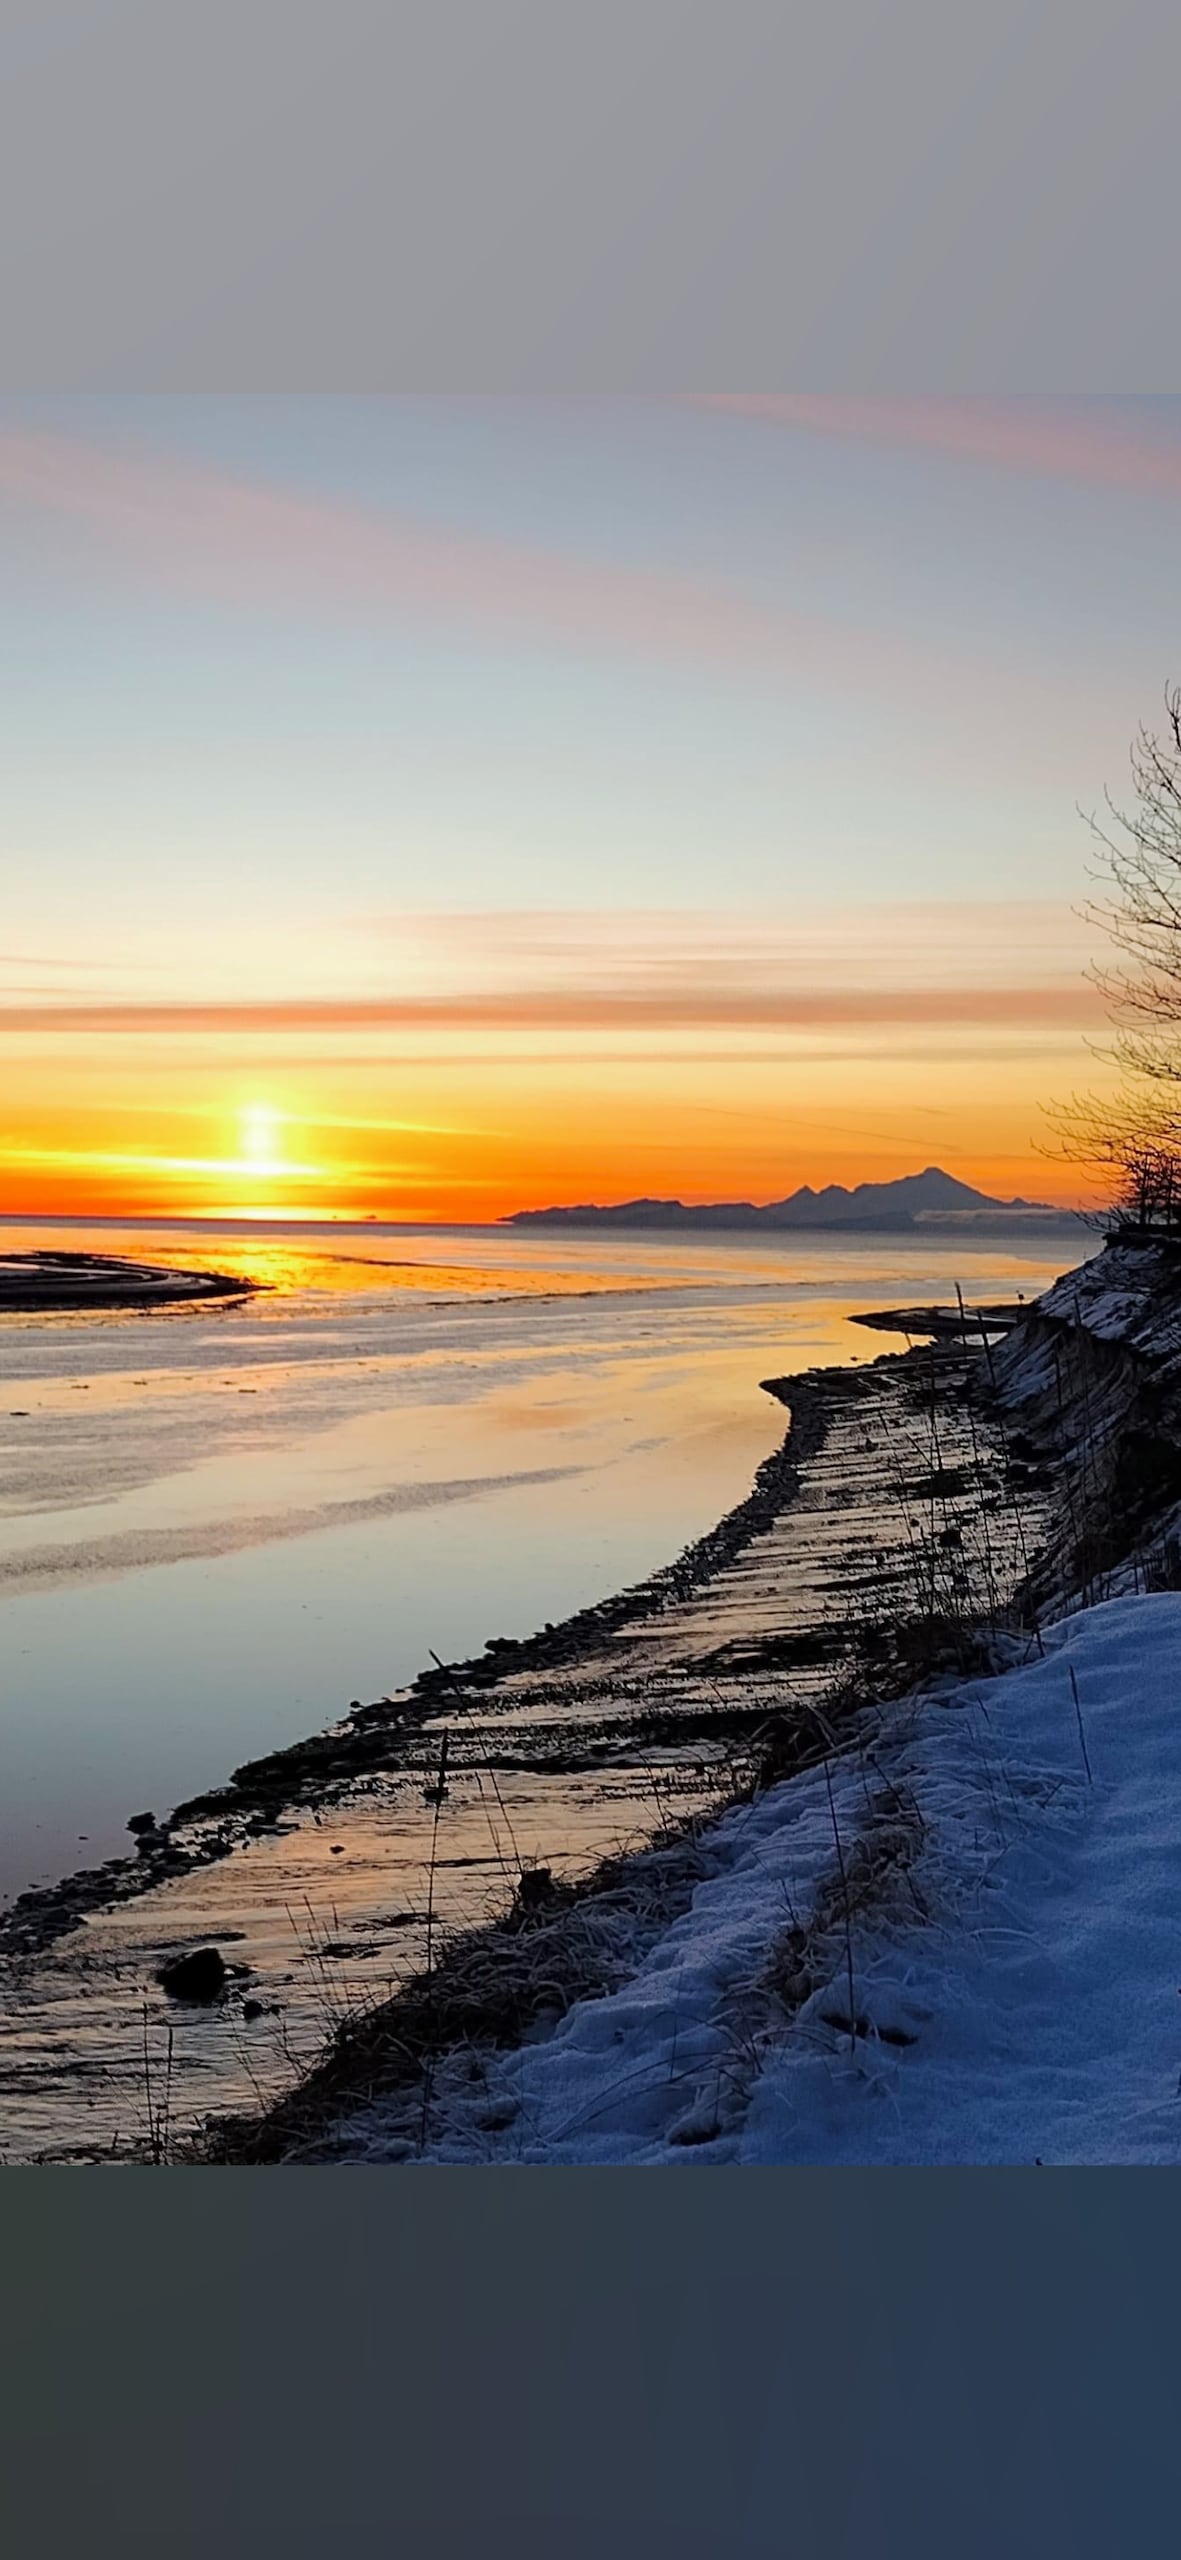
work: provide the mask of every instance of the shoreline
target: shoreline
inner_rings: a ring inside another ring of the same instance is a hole
[[[831,1702],[800,1719],[744,1798],[574,1890],[522,1891],[494,1930],[453,1942],[383,2009],[346,2016],[311,2070],[267,2107],[207,2122],[201,2137],[171,2153],[178,2165],[666,2165],[693,2155],[709,2165],[1176,2165],[1173,2008],[1177,1830],[1166,1776],[1176,1749],[1175,1668],[1181,1609],[1181,1320],[1175,1264],[1137,1252],[1059,1281],[990,1368],[1007,1475],[1040,1471],[1054,1490],[1018,1589],[1022,1610],[951,1677],[917,1679],[901,1700],[876,1680],[844,1723]]]
[[[519,1928],[522,1878],[550,1879],[545,1921],[597,1928],[605,1874],[616,1897],[646,1875],[665,1906],[678,1839],[691,1866],[699,1836],[762,1767],[786,1772],[840,1690],[903,1696],[941,1658],[958,1661],[1010,1494],[987,1416],[986,1366],[980,1348],[941,1344],[763,1383],[790,1412],[789,1429],[741,1502],[655,1575],[517,1643],[492,1638],[468,1663],[429,1668],[397,1696],[357,1708],[337,1726],[245,1767],[138,1835],[135,1852],[21,1897],[0,1922],[0,1943],[15,2029],[2,2082],[14,2156],[67,2159],[116,2157],[143,2109],[147,2039],[177,2051],[176,2131],[276,2102],[312,2073],[341,2020],[415,1994],[446,1948],[474,1945],[476,1967]],[[206,2009],[174,2004],[159,1988],[160,1970],[176,1953],[224,1946],[224,1995]],[[915,1583],[915,1521],[939,1513],[940,1611]],[[446,1797],[437,1867],[431,1812]],[[1020,1559],[1012,1539],[1005,1587],[1020,1579]]]
[[[175,2155],[178,2165],[267,2166],[355,2159],[349,2120],[376,2105],[391,2111],[393,2163],[421,2158],[428,2149],[432,2112],[456,2078],[484,2080],[496,2055],[546,2039],[577,2004],[608,1998],[633,1977],[650,1947],[690,1910],[696,1891],[726,1865],[718,1847],[735,1820],[746,1820],[766,1791],[842,1761],[870,1719],[877,1746],[887,1747],[894,1714],[911,1712],[926,1688],[990,1666],[990,1654],[1022,1641],[1024,1574],[1017,1569],[1001,1629],[982,1606],[958,1624],[932,1613],[916,1647],[890,1615],[897,1594],[857,1628],[852,1648],[817,1646],[809,1665],[818,1674],[811,1691],[797,1677],[776,1701],[756,1704],[750,1756],[737,1781],[704,1808],[667,1820],[626,1856],[611,1856],[574,1881],[523,1866],[511,1901],[489,1921],[451,1937],[382,2004],[344,2015],[309,2068],[265,2106],[211,2116]],[[835,1369],[761,1383],[793,1410],[785,1447],[760,1470],[753,1495],[681,1560],[682,1565],[718,1540],[738,1554],[746,1539],[729,1537],[801,1433],[794,1479],[776,1516],[789,1516],[808,1460],[819,1457],[840,1406],[855,1414],[874,1382],[927,1398],[987,1395],[988,1365],[983,1346],[965,1346],[961,1329],[954,1355],[939,1335],[925,1348],[883,1354],[866,1369]],[[831,1897],[791,1958],[794,1978],[810,1983],[817,1947],[834,1926]],[[907,1816],[892,1834],[885,1868],[905,1867],[916,1851]],[[580,1618],[625,1622],[636,1595],[625,1594]],[[761,1667],[757,1641],[737,1666],[748,1688]],[[496,1682],[501,1672],[478,1659],[464,1674]],[[516,1650],[536,1656],[554,1630]],[[972,1422],[972,1447],[982,1484],[986,1479]],[[965,1470],[940,1466],[950,1488]],[[1024,1528],[1017,1535],[1021,1567],[1028,1560]],[[493,2104],[486,2119],[494,2133],[503,2121]],[[441,1697],[447,1675],[427,1675]],[[677,1568],[652,1578],[657,1590]]]
[[[228,1778],[178,1803],[162,1821],[139,1829],[135,1850],[20,1894],[0,1916],[0,1954],[34,1955],[83,1924],[87,1916],[232,1854],[254,1828],[289,1813],[324,1810],[337,1796],[392,1765],[455,1690],[490,1691],[509,1673],[565,1671],[591,1653],[607,1634],[650,1619],[700,1589],[791,1504],[801,1465],[822,1443],[827,1419],[817,1382],[846,1375],[834,1369],[759,1384],[791,1413],[782,1442],[759,1466],[750,1492],[678,1556],[643,1579],[521,1639],[490,1637],[479,1655],[441,1667],[425,1666],[401,1692],[353,1707],[346,1718],[237,1767]],[[201,1835],[185,1846],[175,1835],[191,1829]]]

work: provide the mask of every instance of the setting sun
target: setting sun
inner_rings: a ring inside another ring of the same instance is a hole
[[[269,1104],[259,1102],[249,1105],[242,1111],[240,1125],[240,1155],[255,1176],[276,1176],[286,1170],[282,1158],[279,1134],[279,1116]]]

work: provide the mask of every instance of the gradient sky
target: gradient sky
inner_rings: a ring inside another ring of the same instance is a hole
[[[749,396],[634,402],[107,398],[0,402],[0,633],[4,654],[4,901],[0,958],[0,1210],[486,1217],[551,1198],[777,1196],[802,1181],[879,1179],[935,1160],[990,1189],[1077,1198],[1078,1178],[1045,1158],[1044,1102],[1094,1082],[1102,1015],[1086,977],[1089,838],[1078,812],[1124,786],[1130,737],[1181,670],[1181,402],[900,400]]]

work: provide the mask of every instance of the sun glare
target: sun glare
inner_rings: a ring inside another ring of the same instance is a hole
[[[242,1112],[240,1119],[240,1158],[256,1176],[276,1174],[284,1170],[279,1133],[279,1116],[270,1105],[261,1102],[249,1104]]]

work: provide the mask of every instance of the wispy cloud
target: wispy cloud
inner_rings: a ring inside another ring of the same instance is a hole
[[[233,475],[152,450],[0,425],[0,502],[58,517],[101,541],[125,566],[237,603],[394,610],[596,649],[765,666],[801,659],[822,639],[812,624],[665,570],[429,522],[397,511]]]
[[[843,1028],[859,1025],[1085,1027],[1102,1019],[1099,998],[1085,975],[1091,930],[1062,906],[1030,900],[775,913],[525,911],[373,917],[357,928],[362,982],[280,996],[191,989],[148,1001],[115,987],[94,996],[45,999],[31,990],[0,1002],[0,1035],[333,1037],[363,1034],[641,1034]]]
[[[1174,431],[1158,430],[1117,404],[1056,402],[1035,398],[900,399],[791,394],[703,394],[703,404],[756,420],[834,438],[894,446],[1008,470],[1170,498],[1181,495],[1181,403]]]
[[[105,576],[130,574],[233,607],[273,612],[400,616],[418,630],[462,631],[506,647],[517,643],[791,683],[811,693],[863,689],[867,696],[940,703],[943,722],[976,728],[989,699],[1015,718],[1027,710],[1030,670],[967,644],[956,654],[892,630],[763,599],[734,580],[705,578],[584,548],[513,539],[212,467],[144,444],[76,437],[4,422],[0,415],[0,510],[33,522],[55,519],[72,529],[71,566],[97,556]],[[781,409],[785,421],[843,433],[869,432],[857,403],[803,403]],[[738,404],[775,418],[778,407],[757,401]]]
[[[926,983],[1002,985],[1081,977],[1093,950],[1094,928],[1060,900],[977,899],[806,904],[783,908],[521,909],[370,915],[359,922],[369,950],[377,936],[418,979],[429,974],[445,985],[636,990],[653,991],[695,982],[708,989],[887,983],[895,989]]]
[[[181,1034],[342,1034],[357,1030],[566,1030],[772,1027],[899,1023],[966,1024],[1086,1024],[1103,1018],[1095,991],[1069,980],[1011,987],[965,986],[896,988],[707,988],[693,984],[654,990],[520,988],[482,994],[412,998],[319,998],[218,1002],[41,1004],[0,1007],[0,1034],[143,1034],[158,1038]]]

